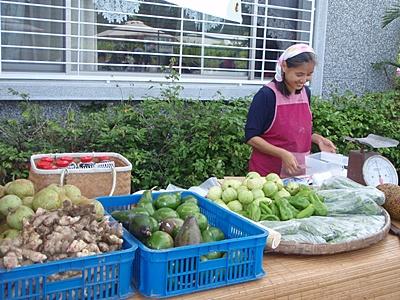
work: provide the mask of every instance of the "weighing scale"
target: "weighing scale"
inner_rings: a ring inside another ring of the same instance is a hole
[[[355,142],[360,145],[360,150],[350,150],[347,173],[347,177],[361,184],[375,187],[380,184],[387,183],[398,184],[398,175],[395,167],[388,159],[376,152],[366,150],[364,145],[374,148],[379,148],[396,147],[399,143],[399,141],[373,134],[369,134],[366,138],[356,138],[346,137],[345,140]]]

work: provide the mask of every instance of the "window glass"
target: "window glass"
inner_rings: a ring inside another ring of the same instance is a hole
[[[64,65],[58,63],[65,61],[65,51],[63,50],[65,42],[64,34],[64,1],[60,0],[17,0],[10,3],[5,2],[1,4],[1,41],[2,47],[1,52],[2,66],[2,70],[7,71],[41,71],[45,72],[60,71],[64,71]]]
[[[16,1],[2,1],[1,8],[1,71],[60,72],[73,75],[107,75],[151,76],[168,71],[170,64],[183,76],[202,76],[212,78],[258,80],[273,76],[276,61],[284,49],[296,42],[311,43],[313,0],[242,0],[242,14],[243,20],[241,24],[176,6],[161,0],[18,0]]]

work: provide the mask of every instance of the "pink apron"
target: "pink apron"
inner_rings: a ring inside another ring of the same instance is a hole
[[[273,172],[279,174],[282,178],[297,175],[305,174],[305,156],[310,153],[311,146],[312,124],[312,114],[309,105],[307,94],[304,87],[300,94],[293,94],[288,97],[281,94],[276,88],[274,81],[266,85],[274,91],[276,98],[275,116],[271,125],[260,137],[267,141],[271,144],[284,149],[294,154],[302,170],[299,174],[288,174],[282,166],[282,162],[279,158],[269,155],[263,153],[254,148],[251,155],[249,163],[249,171],[255,171],[259,173],[263,176]]]

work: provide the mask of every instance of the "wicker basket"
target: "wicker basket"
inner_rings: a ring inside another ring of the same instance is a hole
[[[93,153],[70,153],[42,154],[32,155],[30,160],[31,168],[30,166],[29,179],[34,183],[36,192],[37,191],[53,183],[62,185],[69,184],[77,186],[85,197],[92,198],[110,195],[121,195],[130,194],[131,190],[131,175],[132,165],[126,158],[119,154],[110,152],[95,152]],[[110,161],[114,162],[115,167],[103,168],[96,167],[90,168],[82,168],[70,169],[66,168],[52,169],[39,169],[36,164],[42,157],[51,157],[55,159],[64,156],[69,156],[78,162],[80,157],[92,155],[94,158],[102,156],[108,156]]]
[[[266,253],[267,252],[276,252],[284,254],[312,255],[322,255],[339,253],[351,251],[360,249],[368,247],[380,241],[385,238],[388,234],[391,224],[391,220],[389,215],[386,210],[382,209],[385,216],[385,223],[379,231],[373,234],[360,239],[340,243],[332,244],[320,244],[302,243],[291,241],[280,241],[279,246],[274,249],[267,249]]]

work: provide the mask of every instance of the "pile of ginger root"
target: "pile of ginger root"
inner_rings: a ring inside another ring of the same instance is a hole
[[[0,241],[0,268],[12,269],[16,267],[37,263],[67,258],[80,257],[118,250],[122,248],[123,241],[122,236],[123,234],[122,223],[110,222],[108,216],[97,217],[94,204],[78,205],[73,205],[71,201],[67,200],[63,202],[63,207],[57,210],[49,211],[39,208],[34,215],[23,220],[23,227],[20,235],[14,239],[7,238]]]

